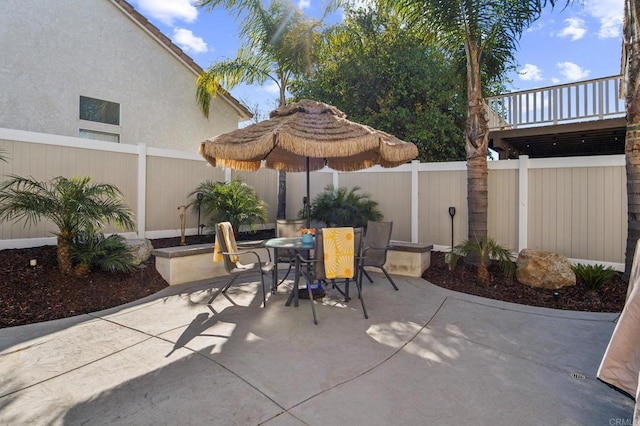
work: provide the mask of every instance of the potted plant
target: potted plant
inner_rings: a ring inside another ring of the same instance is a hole
[[[314,228],[302,228],[298,231],[301,235],[303,244],[304,244],[308,245],[313,244],[313,239],[316,233],[316,229]]]

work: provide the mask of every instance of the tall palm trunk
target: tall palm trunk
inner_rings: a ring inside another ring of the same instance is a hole
[[[286,172],[280,171],[278,174],[278,198],[277,215],[277,219],[286,219]]]
[[[640,237],[640,86],[640,43],[638,39],[640,32],[638,17],[640,6],[636,0],[625,0],[625,14],[623,34],[623,51],[625,82],[624,81],[627,125],[626,130],[625,148],[628,206],[628,231],[625,258],[625,271],[624,278],[628,280],[637,241]],[[630,283],[630,288],[634,283]]]
[[[278,196],[277,215],[276,219],[286,219],[286,172],[280,171],[278,174]],[[286,86],[284,82],[280,84],[279,103],[279,107],[286,106]],[[282,82],[285,77],[281,75],[281,82]]]
[[[464,45],[467,53],[468,105],[468,114],[465,132],[465,136],[467,159],[468,225],[468,239],[472,241],[478,241],[487,236],[488,200],[488,170],[487,166],[488,144],[488,123],[486,118],[482,96],[478,44],[471,41]]]

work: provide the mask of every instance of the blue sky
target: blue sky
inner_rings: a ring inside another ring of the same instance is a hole
[[[511,90],[522,90],[548,86],[562,83],[616,75],[620,73],[621,37],[623,10],[623,0],[579,0],[567,8],[545,9],[541,18],[523,34],[516,57],[518,63],[517,72],[510,74]],[[194,7],[195,0],[129,0],[132,5],[195,60],[201,66],[206,69],[212,62],[234,57],[240,45],[234,15],[222,8],[211,10]],[[251,107],[257,104],[262,114],[270,112],[277,105],[277,90],[272,83],[262,87],[242,85],[230,90],[232,95]],[[299,0],[294,3],[310,16],[318,17],[326,0]],[[330,17],[333,21],[341,19],[340,12]]]

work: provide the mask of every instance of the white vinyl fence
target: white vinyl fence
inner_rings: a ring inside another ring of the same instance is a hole
[[[607,264],[623,268],[627,225],[626,177],[624,155],[542,159],[528,159],[493,161],[489,163],[489,235],[516,252],[526,247],[557,252],[576,260]],[[92,176],[95,181],[115,184],[124,194],[125,201],[135,213],[138,228],[122,235],[129,237],[158,238],[180,235],[179,207],[189,203],[188,195],[204,180],[225,181],[238,177],[254,187],[269,207],[269,227],[274,225],[277,206],[277,172],[265,168],[256,173],[238,172],[211,167],[197,154],[138,145],[118,144],[0,128],[0,148],[8,158],[8,162],[0,162],[0,175],[32,176],[41,181],[57,176]],[[394,222],[392,239],[433,244],[436,250],[449,250],[453,228],[454,245],[467,238],[466,162],[423,163],[415,162],[391,169],[376,167],[362,171],[345,173],[326,170],[311,173],[311,194],[312,198],[329,184],[351,188],[357,186],[377,201],[385,219]],[[46,223],[27,228],[21,223],[0,223],[0,249],[27,247],[55,243],[52,224]],[[293,219],[301,208],[305,189],[305,173],[288,173],[287,178],[287,216]],[[186,217],[187,235],[198,233],[197,213],[188,211]],[[449,213],[449,207],[457,208],[453,221]]]

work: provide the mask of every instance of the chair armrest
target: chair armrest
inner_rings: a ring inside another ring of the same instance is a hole
[[[263,248],[264,246],[264,241],[242,241],[238,242],[237,240],[236,245],[239,248],[251,249],[249,248]]]
[[[321,259],[309,259],[302,257],[299,253],[293,258],[299,260],[301,265],[312,265],[324,261]],[[308,281],[311,281],[316,279],[314,270],[307,271],[311,273],[309,274],[306,272],[301,268],[301,273],[306,276]]]
[[[256,251],[250,250],[243,250],[245,251],[227,252],[220,252],[224,255],[237,256],[247,255],[250,254],[255,256],[257,258],[257,262],[260,264],[267,263],[271,263],[271,256],[268,250],[267,251],[267,252],[269,256],[269,261],[267,262],[263,262],[259,255]]]
[[[264,247],[264,241],[253,241],[249,242],[236,242],[236,246],[240,249],[248,250],[249,249],[255,249],[264,248],[266,249],[269,260],[269,262],[272,262],[271,255],[270,251]]]
[[[299,261],[303,264],[313,264],[322,261],[321,259],[309,259],[302,257],[299,253],[297,254],[296,254],[295,258],[299,259]]]
[[[362,249],[361,257],[365,257],[368,250],[377,251],[387,251],[390,246],[382,247],[375,247],[367,246]]]

